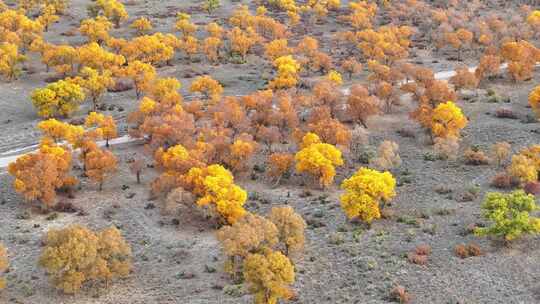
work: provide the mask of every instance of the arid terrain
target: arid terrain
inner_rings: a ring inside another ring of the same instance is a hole
[[[456,157],[441,157],[433,145],[434,134],[410,115],[421,105],[420,93],[402,90],[404,84],[422,82],[414,75],[387,82],[393,90],[391,110],[385,111],[384,95],[379,90],[382,77],[367,66],[370,59],[361,51],[335,43],[335,33],[361,30],[338,18],[351,12],[348,0],[319,20],[308,22],[309,12],[298,25],[289,25],[286,10],[262,1],[220,1],[220,6],[208,13],[202,0],[170,1],[121,0],[130,18],[111,30],[109,36],[130,40],[136,36],[128,24],[142,16],[152,21],[152,32],[180,34],[173,28],[179,11],[191,15],[190,21],[200,27],[194,34],[202,41],[207,35],[204,25],[215,21],[230,32],[229,18],[242,3],[253,15],[263,3],[268,9],[267,15],[287,25],[289,46],[296,46],[307,35],[319,40],[318,50],[331,56],[332,69],[311,72],[309,58],[298,77],[298,84],[282,90],[290,94],[292,102],[300,104],[300,95],[310,96],[318,81],[328,81],[330,71],[337,70],[344,79],[330,90],[345,108],[333,118],[352,134],[347,144],[331,143],[343,151],[343,166],[337,166],[334,181],[322,188],[315,179],[292,168],[277,185],[269,175],[268,155],[277,151],[297,154],[301,142],[293,141],[293,132],[280,125],[280,131],[287,134],[269,145],[255,134],[261,124],[253,122],[241,132],[232,127],[231,142],[245,132],[250,134],[259,148],[244,162],[252,167],[235,175],[235,183],[247,192],[245,210],[265,217],[274,206],[290,205],[306,222],[304,249],[292,258],[296,280],[290,285],[294,296],[276,303],[400,303],[390,291],[397,286],[404,287],[410,297],[403,303],[436,304],[474,304],[478,303],[525,304],[540,303],[540,235],[532,233],[506,243],[499,237],[478,237],[473,228],[488,225],[480,207],[487,193],[513,191],[494,187],[492,178],[511,167],[511,156],[540,143],[540,125],[530,104],[529,94],[540,83],[539,50],[535,48],[532,75],[515,81],[506,68],[481,79],[470,88],[458,88],[450,79],[460,67],[471,67],[473,72],[489,47],[503,54],[504,42],[526,40],[539,47],[538,27],[527,28],[534,33],[525,38],[514,36],[536,7],[522,8],[523,1],[378,1],[377,13],[370,20],[373,29],[388,25],[413,27],[405,55],[385,62],[393,70],[404,62],[433,71],[433,80],[447,84],[468,123],[460,132]],[[42,210],[40,201],[29,201],[13,187],[14,177],[6,167],[24,153],[35,153],[44,134],[36,125],[46,118],[38,116],[30,95],[60,77],[42,63],[39,52],[28,51],[18,79],[0,81],[0,243],[7,247],[9,266],[4,275],[8,286],[0,292],[0,303],[43,304],[171,304],[254,303],[246,282],[233,280],[223,269],[227,258],[216,235],[220,226],[196,205],[165,210],[165,198],[151,191],[152,183],[163,171],[156,165],[154,139],[144,131],[137,139],[132,130],[141,127],[127,118],[139,109],[141,98],[132,87],[120,91],[111,88],[101,96],[100,113],[113,116],[119,132],[108,149],[117,159],[117,172],[103,183],[102,191],[86,174],[75,147],[70,171],[79,181],[72,196],[58,191],[54,202],[71,208]],[[109,283],[89,282],[74,296],[55,289],[38,261],[44,246],[44,237],[49,229],[78,224],[94,229],[116,226],[132,249],[133,268],[128,276]],[[182,85],[179,91],[185,105],[204,98],[189,88],[198,76],[209,75],[223,87],[222,96],[243,96],[268,88],[278,71],[263,53],[267,38],[253,46],[243,61],[227,52],[213,65],[201,51],[189,58],[178,49],[172,59],[155,65],[158,76],[178,79]],[[348,218],[340,206],[341,184],[361,167],[377,168],[370,160],[378,155],[378,148],[386,140],[398,144],[401,163],[388,169],[396,180],[395,195],[385,208],[383,216],[368,223]],[[47,43],[82,46],[88,39],[77,30],[92,1],[71,0],[64,14],[41,35]],[[366,87],[382,109],[366,118],[365,126],[351,118],[347,103],[352,86],[360,84]],[[494,143],[509,142],[510,154],[499,166],[492,161],[473,166],[463,154],[473,148],[488,155]],[[453,47],[437,47],[440,30],[469,29],[476,37],[458,52]],[[324,101],[296,107],[299,131],[311,132],[313,108],[324,106]],[[492,27],[493,42],[486,45],[475,42],[489,16],[504,23],[499,33]],[[61,121],[81,125],[93,106],[87,100],[69,117],[57,117]],[[481,255],[462,258],[456,254],[456,245],[473,243],[481,249]],[[349,79],[339,63],[352,56],[364,66]],[[410,253],[423,244],[432,249],[425,263],[411,262]],[[135,157],[144,162],[140,185],[129,167]],[[446,11],[445,22],[425,21],[435,14],[423,11]],[[209,118],[216,109],[208,105],[194,124]],[[179,136],[163,140],[165,149],[181,142]],[[413,8],[396,17],[398,3]],[[4,1],[13,10],[19,1]],[[119,84],[129,78],[113,75]],[[228,160],[219,163],[234,171]]]

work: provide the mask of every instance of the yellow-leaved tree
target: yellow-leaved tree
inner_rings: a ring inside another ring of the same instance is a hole
[[[148,90],[151,83],[155,80],[157,76],[156,69],[151,64],[143,62],[139,60],[129,62],[122,72],[122,75],[128,77],[133,81],[137,98],[139,98],[143,92]]]
[[[278,230],[278,238],[283,247],[283,253],[288,256],[293,253],[301,252],[304,249],[305,239],[304,231],[305,233],[306,224],[302,217],[297,213],[294,210],[291,206],[272,207],[268,219],[274,224]]]
[[[0,43],[0,73],[9,81],[17,78],[21,71],[20,63],[27,59],[24,55],[19,54],[18,47],[16,44],[8,43]]]
[[[528,97],[528,100],[529,104],[535,113],[536,117],[540,117],[540,86],[537,86],[531,91]]]
[[[113,25],[105,16],[99,16],[94,19],[86,19],[82,21],[80,26],[79,31],[82,35],[87,37],[89,43],[93,43],[92,42],[100,44],[109,40],[109,32]]]
[[[85,126],[88,128],[94,128],[94,139],[103,138],[106,142],[106,147],[109,147],[109,141],[114,138],[118,137],[117,127],[113,117],[109,115],[105,115],[100,113],[94,112],[90,112],[85,121]]]
[[[80,68],[85,67],[89,67],[99,71],[110,70],[114,74],[119,71],[121,66],[126,62],[126,58],[124,56],[115,54],[104,49],[97,43],[93,42],[84,45],[77,48],[78,57],[80,65]]]
[[[0,243],[0,273],[1,273],[5,272],[8,268],[9,265],[7,253],[7,249]],[[4,289],[6,286],[6,280],[2,277],[0,277],[0,290]]]
[[[148,18],[144,17],[142,17],[135,20],[131,23],[130,28],[135,29],[137,34],[137,35],[141,36],[146,34],[150,31],[151,31],[153,27],[151,22]]]
[[[86,91],[86,95],[92,102],[93,106],[93,110],[96,111],[98,107],[100,101],[104,93],[110,88],[114,86],[115,82],[112,76],[112,72],[108,70],[104,70],[100,72],[92,68],[88,67],[84,67],[81,71],[81,76],[78,76],[69,80],[79,85]]]
[[[233,175],[226,169],[220,165],[211,165],[203,168],[192,168],[185,176],[185,188],[198,197],[197,205],[209,207],[214,213],[220,216],[223,221],[232,224],[245,215],[246,211],[243,206],[247,198],[247,192],[235,184]]]
[[[365,222],[369,223],[373,220],[381,217],[380,211],[381,205],[387,203],[396,195],[395,190],[396,181],[390,172],[381,172],[366,168],[360,168],[354,175],[342,182],[341,188],[347,192],[340,197],[342,208],[350,220],[356,218]]]
[[[234,277],[240,272],[242,263],[247,256],[256,253],[262,253],[266,250],[273,248],[279,242],[278,235],[279,232],[275,224],[261,216],[252,213],[248,213],[233,224],[222,227],[217,233],[217,237],[221,244],[225,253],[229,259],[225,264],[225,270]]]
[[[85,96],[82,87],[72,81],[64,80],[59,80],[59,81],[49,84],[45,87],[36,89],[32,92],[31,98],[34,106],[38,111],[39,116],[47,118],[59,116],[69,116],[78,109],[80,104],[84,100]]]
[[[460,138],[460,131],[467,125],[468,121],[466,117],[463,114],[460,108],[450,101],[439,104],[433,111],[432,115],[431,128],[432,135],[435,137],[446,138],[451,137]]]
[[[298,73],[300,69],[300,65],[298,63],[290,54],[286,56],[282,56],[274,60],[273,64],[277,71],[277,76],[269,83],[269,87],[275,89],[284,89],[294,87],[298,84]]]
[[[53,118],[51,119],[41,121],[38,125],[38,129],[44,134],[45,139],[51,139],[54,143],[58,143],[63,140],[67,141],[70,145],[75,145],[79,139],[83,137],[84,133],[84,128],[81,126],[77,126],[57,120]]]
[[[294,266],[288,258],[280,252],[270,250],[263,254],[254,254],[248,255],[244,262],[243,271],[244,278],[250,292],[255,298],[255,303],[262,304],[268,303],[269,304],[277,303],[281,299],[288,299],[292,298],[294,294],[290,286],[295,280],[295,273]]]
[[[296,170],[300,173],[306,172],[318,178],[319,184],[322,188],[329,186],[333,181],[335,174],[336,174],[335,167],[343,165],[342,152],[334,146],[321,142],[318,136],[309,132],[308,134],[304,136],[301,150],[297,152],[295,156],[296,166]]]
[[[44,241],[45,246],[39,259],[39,265],[45,269],[53,285],[67,294],[73,294],[79,291],[84,283],[91,281],[103,281],[107,283],[117,278],[127,277],[131,271],[132,265],[131,258],[132,254],[130,245],[126,242],[119,230],[113,226],[96,232],[79,225],[71,225],[65,228],[48,230]]]
[[[89,12],[92,12],[95,16],[101,13],[115,24],[116,27],[119,27],[120,23],[127,20],[129,16],[128,15],[123,4],[116,0],[96,0],[94,4],[89,7]]]
[[[207,75],[203,75],[205,76],[200,76],[195,79],[192,83],[190,89],[191,92],[198,92],[204,95],[205,97],[210,103],[215,104],[220,100],[223,92],[223,88],[220,83]]]

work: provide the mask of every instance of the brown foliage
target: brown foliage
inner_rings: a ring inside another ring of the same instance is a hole
[[[501,172],[494,176],[492,180],[491,181],[491,186],[492,186],[499,189],[510,189],[518,186],[519,185],[519,181],[513,177],[511,176],[506,172]]]
[[[476,244],[474,243],[471,243],[467,244],[458,244],[454,249],[455,254],[459,257],[463,259],[474,256],[479,256],[483,255],[481,248]]]
[[[390,297],[394,300],[399,302],[400,303],[405,304],[410,302],[412,298],[410,294],[406,291],[405,287],[404,287],[400,285],[396,285],[390,292]]]
[[[276,180],[276,184],[279,184],[280,180],[286,173],[290,171],[294,161],[294,156],[289,153],[274,153],[268,156],[268,176]]]
[[[367,129],[367,119],[371,116],[378,114],[380,111],[377,98],[369,95],[369,91],[363,85],[357,84],[351,87],[349,95],[347,101],[347,108],[348,112],[352,117],[354,122],[358,122]]]
[[[464,156],[465,162],[468,165],[486,165],[489,163],[489,159],[485,154],[483,151],[476,150],[469,148],[464,152]]]

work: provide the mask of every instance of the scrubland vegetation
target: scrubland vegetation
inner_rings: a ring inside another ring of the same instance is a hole
[[[410,0],[386,1],[295,0],[219,1],[26,0],[0,2],[0,66],[4,132],[0,159],[12,158],[2,174],[0,254],[0,299],[17,303],[386,303],[534,303],[540,296],[538,285],[540,217],[535,195],[540,194],[540,89],[537,65],[540,59],[540,12],[535,1],[432,1]]]

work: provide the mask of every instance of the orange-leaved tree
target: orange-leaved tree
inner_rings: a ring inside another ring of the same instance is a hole
[[[111,151],[97,147],[95,147],[86,153],[84,160],[85,170],[85,174],[94,182],[98,183],[100,192],[103,188],[103,184],[107,179],[111,178],[113,174],[117,172],[117,159]]]
[[[55,145],[51,143],[43,143],[37,152],[26,154],[20,157],[14,162],[10,163],[8,167],[8,171],[15,179],[13,183],[14,188],[18,193],[22,194],[27,201],[40,201],[45,208],[55,205],[56,191],[63,188],[68,188],[77,185],[77,179],[70,175],[72,157],[71,151],[66,148]]]

